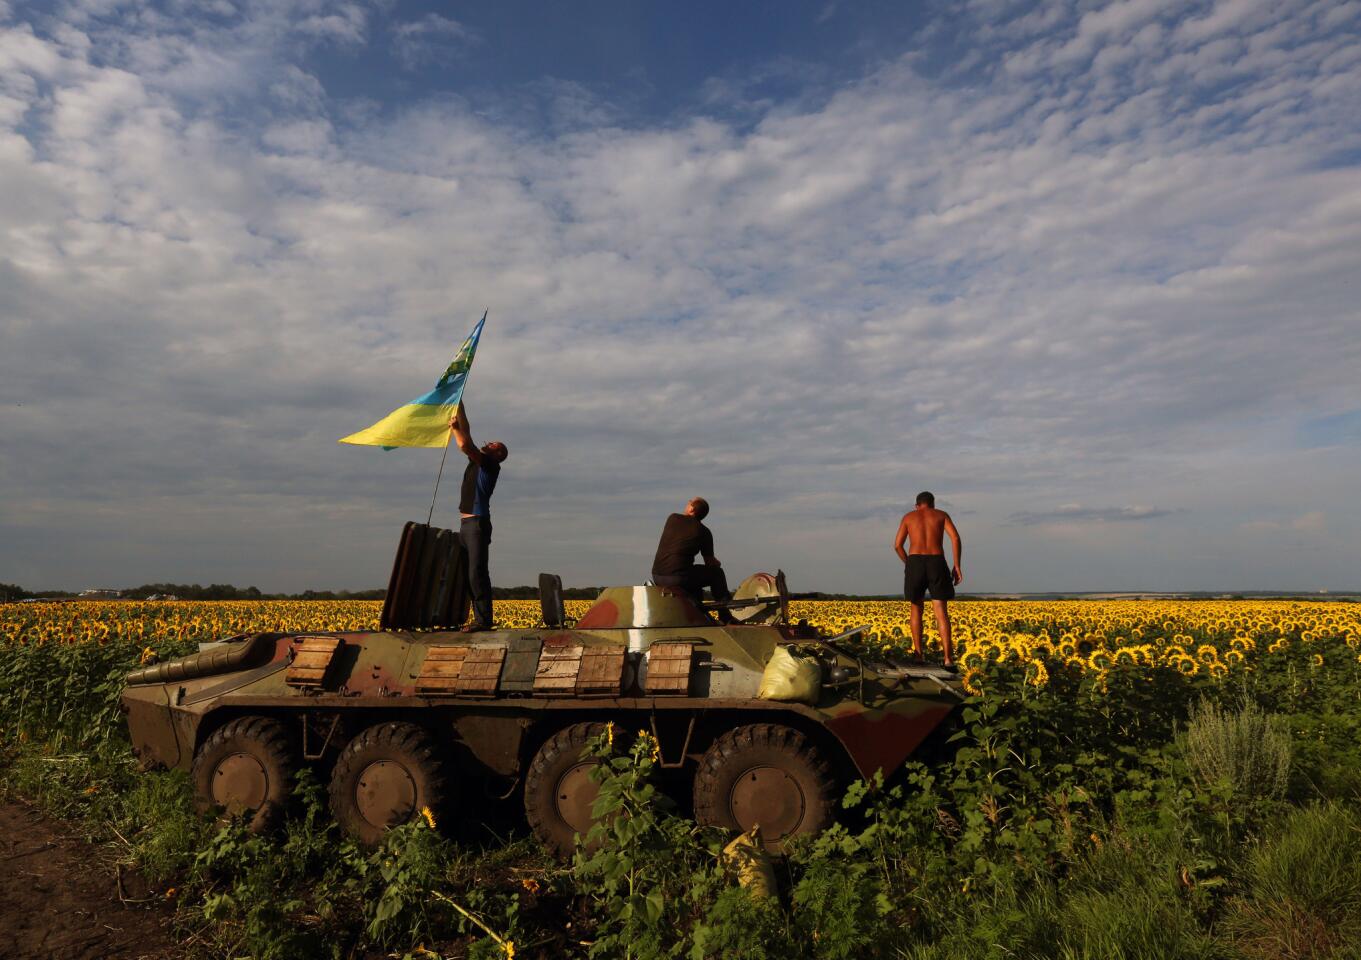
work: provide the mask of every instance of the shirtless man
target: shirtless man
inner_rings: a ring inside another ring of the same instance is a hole
[[[954,586],[962,581],[961,561],[962,545],[959,533],[948,514],[935,508],[935,498],[931,492],[921,492],[916,498],[915,509],[902,517],[894,544],[895,551],[905,565],[905,597],[911,602],[911,631],[915,657],[923,657],[922,634],[922,619],[925,593],[929,589],[942,642],[945,667],[954,666],[950,622],[947,602],[955,596]],[[943,534],[948,534],[952,540],[954,564],[952,570],[946,567],[943,546]],[[910,544],[910,550],[904,551],[905,540]]]

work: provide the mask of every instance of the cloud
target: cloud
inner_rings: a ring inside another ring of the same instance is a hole
[[[342,46],[363,44],[366,40],[367,12],[357,4],[342,4],[332,12],[305,16],[297,22],[296,29],[301,33]]]
[[[411,70],[448,52],[480,42],[481,38],[477,33],[455,20],[430,12],[420,19],[398,23],[392,29],[392,43],[395,54],[405,69]]]
[[[1171,508],[1076,506],[1089,503],[1185,503],[1187,523],[1231,532],[1298,474],[1296,424],[1361,406],[1355,277],[1361,258],[1358,22],[1316,6],[1230,17],[1205,3],[1187,13],[1129,1],[1084,13],[1048,13],[1013,33],[987,18],[954,28],[982,54],[972,76],[924,74],[915,48],[850,83],[741,109],[741,121],[725,120],[721,89],[698,113],[642,118],[567,82],[481,98],[420,92],[382,107],[329,93],[308,52],[353,50],[370,32],[360,8],[263,4],[219,21],[115,15],[4,23],[0,39],[0,442],[24,454],[0,459],[0,578],[41,585],[83,579],[247,579],[269,588],[380,583],[398,524],[426,509],[435,463],[421,451],[353,451],[333,441],[428,388],[484,307],[492,311],[469,398],[476,436],[504,438],[515,452],[498,489],[497,578],[527,583],[545,562],[562,562],[569,582],[630,582],[651,554],[660,517],[696,492],[710,498],[740,561],[764,565],[797,542],[807,588],[886,588],[884,537],[845,520],[885,518],[925,487],[972,513],[970,543],[1023,553],[1025,526],[1155,519]],[[1138,567],[1102,568],[1097,555],[1059,555],[970,573],[980,589],[1114,589]],[[406,34],[413,44],[466,39],[428,16]],[[1347,525],[1344,493],[1319,489],[1318,508]],[[1249,475],[1262,487],[1207,504],[1207,491],[1238,489]],[[1341,570],[1340,558],[1323,552],[1300,570]],[[543,111],[504,109],[518,97],[537,98]],[[1035,501],[1075,505],[1034,513]]]
[[[1119,522],[1144,521],[1169,516],[1180,512],[1180,510],[1143,506],[1099,507],[1086,507],[1079,504],[1067,504],[1048,511],[1021,511],[1011,514],[1009,519],[1011,523],[1027,526],[1056,523]]]
[[[1240,525],[1242,529],[1255,532],[1288,532],[1318,534],[1326,532],[1329,528],[1326,515],[1323,511],[1309,511],[1295,517],[1281,520],[1263,519],[1249,520]]]

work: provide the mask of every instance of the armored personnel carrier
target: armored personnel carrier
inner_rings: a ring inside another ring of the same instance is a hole
[[[953,672],[891,658],[867,659],[850,642],[857,631],[826,638],[804,623],[790,624],[784,574],[751,576],[727,604],[701,603],[679,591],[650,585],[606,588],[578,622],[566,620],[558,577],[541,576],[542,625],[532,629],[456,633],[467,612],[464,559],[455,534],[418,524],[406,525],[378,631],[346,633],[256,633],[203,645],[199,653],[130,673],[122,699],[134,752],[144,766],[187,769],[202,804],[247,816],[252,829],[265,829],[281,815],[300,766],[311,765],[328,781],[331,809],[342,828],[363,842],[375,843],[387,828],[451,803],[520,796],[529,825],[547,845],[564,854],[589,827],[597,788],[582,747],[609,722],[656,736],[662,765],[689,780],[697,820],[742,831],[758,824],[767,845],[829,825],[840,788],[852,778],[897,769],[963,698]],[[782,646],[815,667],[813,685],[798,702],[760,697],[765,668]],[[714,608],[727,606],[736,622],[724,625],[710,619]]]

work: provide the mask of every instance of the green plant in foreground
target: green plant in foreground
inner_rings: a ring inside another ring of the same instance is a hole
[[[1354,807],[1332,802],[1289,811],[1275,830],[1251,849],[1244,870],[1245,895],[1233,900],[1224,925],[1238,948],[1250,957],[1274,960],[1357,957],[1361,940],[1361,813]]]
[[[683,932],[690,927],[695,904],[721,883],[722,872],[717,860],[721,844],[715,832],[708,836],[696,825],[671,814],[672,804],[653,782],[655,740],[640,732],[623,754],[615,754],[613,727],[590,743],[583,755],[601,761],[591,775],[600,788],[592,811],[597,820],[574,857],[573,870],[582,890],[588,891],[598,919],[596,938],[589,948],[592,957],[647,958],[678,956],[683,946]]]
[[[1291,757],[1291,738],[1285,719],[1266,714],[1253,700],[1246,700],[1238,710],[1226,709],[1209,700],[1202,700],[1193,708],[1184,736],[1185,755],[1193,777],[1203,789],[1225,788],[1235,797],[1271,800],[1283,797],[1288,786]]]

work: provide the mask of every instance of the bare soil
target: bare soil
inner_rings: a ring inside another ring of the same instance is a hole
[[[69,830],[16,802],[0,802],[0,959],[11,960],[176,960],[184,955],[171,926],[174,910],[162,890],[154,889],[132,871],[117,865],[109,851],[71,835]]]

